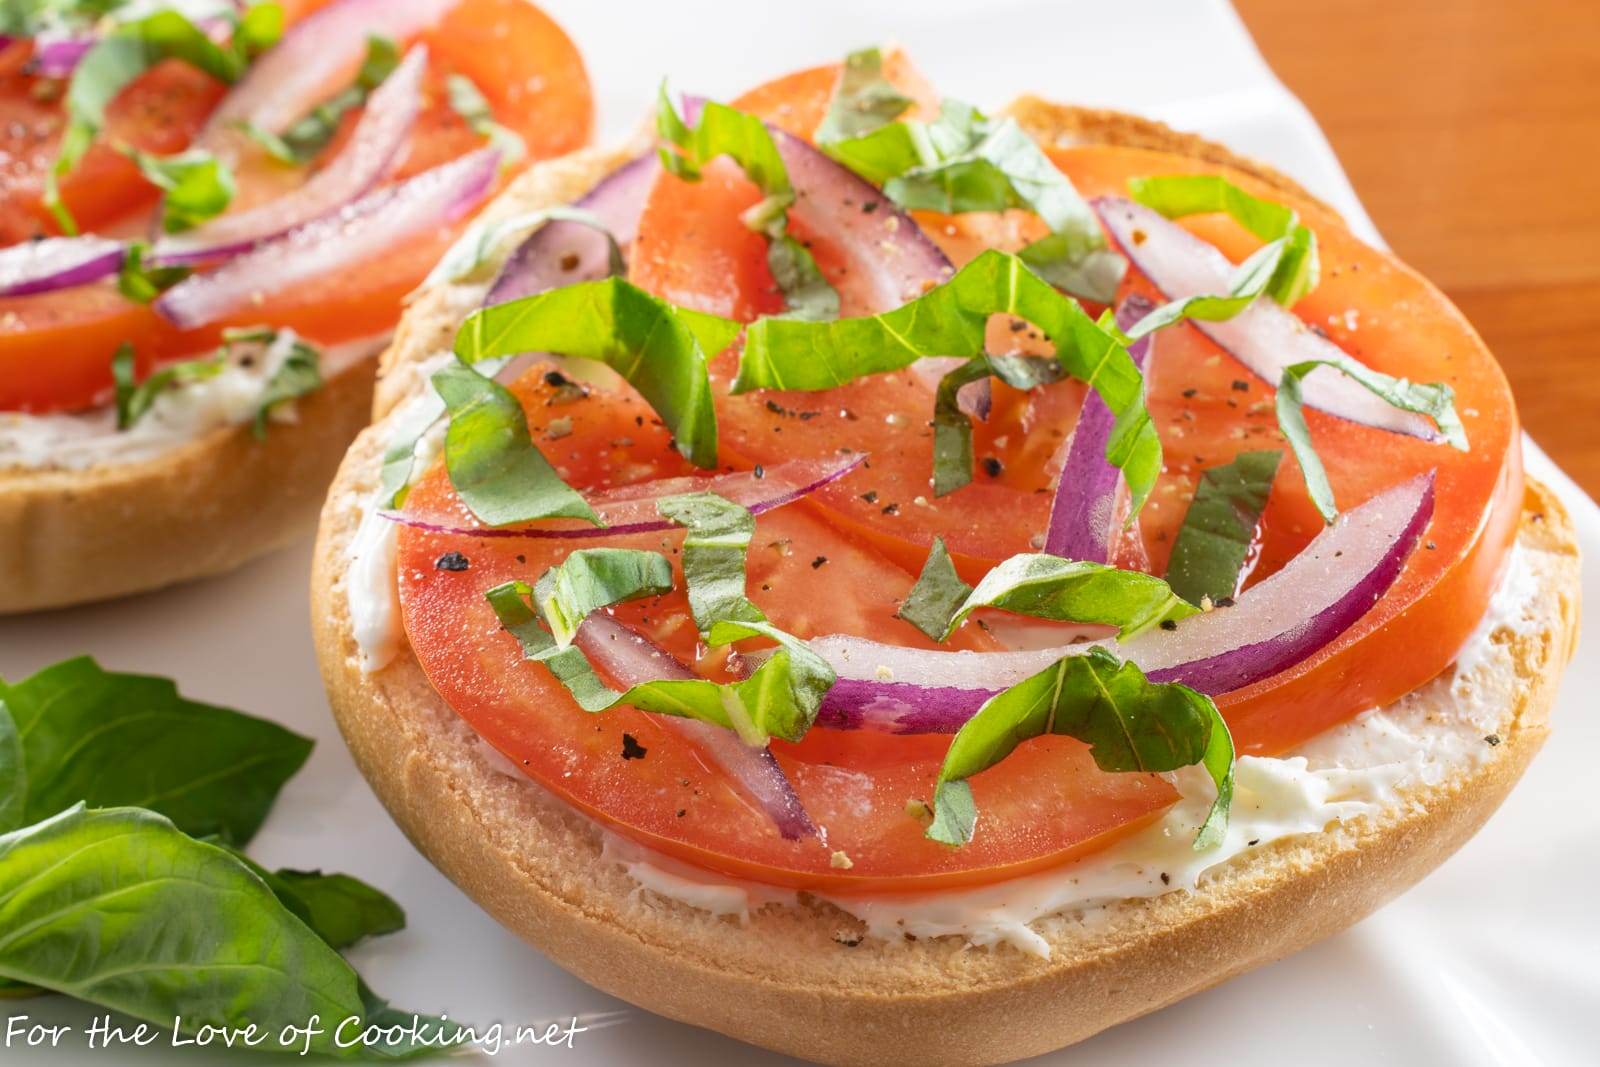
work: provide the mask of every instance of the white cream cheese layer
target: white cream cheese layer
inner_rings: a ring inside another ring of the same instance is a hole
[[[86,412],[55,414],[0,413],[0,469],[81,470],[98,466],[145,461],[220,428],[241,425],[254,418],[268,381],[287,357],[294,334],[283,330],[277,341],[253,360],[234,360],[213,377],[177,386],[160,393],[144,416],[126,430],[118,430],[115,406],[108,405]],[[387,343],[387,334],[318,349],[322,377],[330,379],[380,351]],[[293,404],[286,404],[273,414],[276,419],[293,420]]]

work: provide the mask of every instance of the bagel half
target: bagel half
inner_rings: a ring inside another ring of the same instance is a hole
[[[332,709],[357,763],[401,828],[429,859],[507,927],[587,982],[652,1011],[773,1049],[827,1063],[975,1064],[1011,1061],[1065,1046],[1306,946],[1357,921],[1428,873],[1471,836],[1498,806],[1545,739],[1556,683],[1577,637],[1578,556],[1572,527],[1549,490],[1530,484],[1518,541],[1537,583],[1532,625],[1494,633],[1493,665],[1474,694],[1480,705],[1499,709],[1497,738],[1476,763],[1436,784],[1407,786],[1382,811],[1252,849],[1210,870],[1196,890],[1107,905],[1092,925],[1061,918],[1035,924],[1052,951],[1043,959],[1010,948],[976,949],[953,937],[877,941],[838,936],[863,926],[843,911],[802,894],[794,904],[766,904],[742,923],[647,893],[604,851],[604,831],[530,781],[507,775],[433,689],[408,648],[374,673],[363,673],[346,599],[350,544],[376,485],[390,426],[382,417],[358,439],[340,469],[322,516],[311,589],[315,642]],[[1023,100],[1012,111],[1040,139],[1133,144],[1198,156],[1241,169],[1303,199],[1305,192],[1275,172],[1144,119]],[[414,366],[447,343],[464,310],[461,296],[440,290],[417,301],[384,361],[376,408],[380,416],[423,383]],[[493,210],[533,209],[580,192],[630,153],[585,152],[531,171]]]

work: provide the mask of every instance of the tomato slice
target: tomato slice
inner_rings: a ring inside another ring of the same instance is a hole
[[[1097,773],[1083,745],[1060,737],[1033,744],[1007,761],[1005,775],[988,775],[974,784],[985,833],[959,851],[929,841],[907,802],[928,799],[949,739],[812,731],[799,745],[774,744],[775,752],[822,836],[786,842],[768,818],[690,744],[651,717],[628,707],[593,716],[579,709],[545,667],[525,662],[513,637],[501,631],[483,592],[513,577],[532,582],[574,545],[556,540],[466,538],[404,528],[400,536],[397,569],[407,635],[434,687],[477,732],[537,781],[592,816],[646,844],[711,870],[797,887],[837,891],[948,886],[995,880],[1057,863],[1155,817],[1176,798],[1171,786],[1155,775]],[[842,631],[925,648],[928,640],[892,615],[913,577],[806,509],[792,505],[761,516],[749,556],[750,595],[778,625],[802,636]],[[626,387],[597,391],[586,400],[562,405],[537,367],[516,383],[536,439],[570,483],[590,489],[688,472],[646,405]],[[709,677],[726,678],[723,656],[696,657],[697,638],[681,592],[619,607],[617,614]],[[472,521],[437,465],[413,488],[406,509],[458,525]],[[607,539],[605,544],[676,553],[683,536],[674,532]],[[452,550],[470,560],[467,571],[440,570],[435,562]],[[954,647],[993,649],[982,631],[973,627]],[[625,732],[648,750],[645,759],[622,759]],[[559,440],[548,440],[550,423],[565,419]],[[848,870],[834,866],[835,851],[851,859]]]
[[[291,328],[325,345],[380,334],[394,327],[404,296],[419,283],[466,222],[411,241],[356,270],[341,271],[212,326],[184,332],[172,328],[150,308],[123,299],[110,282],[21,297],[0,298],[0,410],[51,411],[88,407],[102,401],[110,385],[109,358],[124,339],[134,345],[142,373],[153,364],[212,349],[226,327],[266,324]],[[525,139],[529,162],[575,149],[588,140],[592,124],[592,98],[582,62],[573,44],[549,17],[522,0],[461,0],[425,38],[431,52],[427,97],[397,181],[454,158],[482,143],[449,106],[443,87],[447,74],[464,73],[480,87],[499,121]],[[144,116],[131,126],[168,139],[148,145],[155,151],[174,151],[186,144],[222,93],[208,78],[178,64],[163,64],[119,97],[113,111]],[[235,168],[241,206],[284,192],[286,184],[305,179],[305,169],[286,168],[260,152],[245,152]],[[136,175],[131,183],[111,175],[87,198],[106,210],[95,221],[136,214],[118,227],[140,228],[136,212],[154,202],[154,191]],[[0,184],[0,221],[36,213],[37,185],[23,181],[11,187]],[[162,114],[157,89],[169,83],[191,89],[187,122],[178,125]],[[27,94],[37,79],[0,75],[0,108],[34,107]],[[99,145],[73,177],[85,182],[98,173],[88,163],[108,152],[112,164],[128,161]],[[58,103],[35,120],[61,123]],[[54,154],[53,140],[37,149],[46,163]],[[354,113],[345,119],[345,132],[357,121]]]

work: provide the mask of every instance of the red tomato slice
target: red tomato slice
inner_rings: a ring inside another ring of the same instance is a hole
[[[0,298],[0,410],[50,411],[86,407],[101,401],[110,385],[109,359],[123,339],[135,345],[142,374],[153,364],[214,348],[225,327],[267,324],[291,327],[315,341],[331,344],[378,334],[393,328],[404,296],[420,282],[465,222],[395,249],[358,270],[343,271],[211,327],[179,332],[146,307],[122,299],[110,282],[24,297]],[[449,106],[442,86],[449,73],[464,73],[481,88],[500,122],[525,138],[530,162],[575,149],[588,140],[592,124],[592,100],[584,68],[575,47],[555,23],[524,0],[462,0],[426,38],[430,51],[429,98],[396,181],[453,158],[481,143]],[[286,181],[303,180],[305,171],[286,168],[258,152],[246,154],[236,169],[241,206],[283,191]],[[152,128],[173,139],[154,148],[170,152],[185,145],[221,94],[213,85],[203,105],[194,104],[190,122],[178,130],[152,118]],[[154,201],[149,185],[137,180],[103,193],[120,214]],[[0,221],[31,210],[25,199],[37,193],[0,186]],[[116,108],[158,114],[141,81],[117,100]],[[19,107],[27,86],[0,75],[0,107]],[[146,77],[165,76],[186,84],[204,76],[183,68],[167,75],[168,63]],[[136,185],[138,196],[120,195]]]
[[[1156,775],[1098,773],[1082,745],[1060,737],[1030,745],[1007,761],[1005,775],[986,775],[974,785],[985,831],[959,851],[928,841],[907,802],[928,798],[949,740],[945,737],[893,737],[814,730],[799,744],[774,747],[806,809],[826,835],[797,842],[782,839],[769,819],[684,739],[633,708],[586,715],[542,666],[527,663],[484,599],[485,590],[514,577],[532,582],[574,545],[560,541],[462,538],[406,528],[401,533],[397,567],[407,636],[430,680],[453,709],[526,773],[580,809],[638,841],[706,868],[774,883],[836,892],[935,887],[996,880],[1051,865],[1152,819],[1176,798],[1170,786]],[[842,631],[925,648],[929,642],[893,613],[913,577],[801,507],[792,506],[761,516],[749,557],[750,595],[778,625],[803,636]],[[516,384],[536,439],[571,484],[587,488],[681,475],[688,470],[642,400],[624,387],[558,406],[538,367]],[[685,662],[695,662],[697,638],[681,592],[618,608],[617,616],[647,633]],[[472,522],[438,465],[413,488],[406,509],[457,524]],[[606,544],[676,553],[683,537],[676,533],[607,539]],[[471,560],[466,572],[440,570],[435,561],[451,550]],[[645,759],[621,759],[624,732],[646,747]],[[712,655],[696,664],[703,675],[719,678],[724,656]],[[956,647],[993,648],[975,628],[955,643]],[[570,432],[547,441],[549,424],[556,418],[570,419]],[[848,871],[832,866],[836,850],[852,860]],[[816,595],[820,580],[828,582],[828,596]]]

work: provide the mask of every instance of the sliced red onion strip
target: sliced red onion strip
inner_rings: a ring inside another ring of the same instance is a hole
[[[1154,682],[1179,682],[1214,696],[1239,689],[1299,664],[1335,639],[1369,611],[1396,581],[1434,512],[1434,476],[1431,471],[1394,486],[1341,515],[1280,571],[1240,594],[1235,605],[1180,620],[1173,630],[1152,630],[1122,645],[1109,641],[1074,644],[1023,652],[982,653],[905,648],[837,634],[808,642],[834,668],[840,679],[824,700],[817,722],[825,726],[893,732],[949,732],[964,723],[986,699],[1068,655],[1080,654],[1094,644],[1102,644],[1139,665]]]
[[[1170,300],[1227,292],[1235,266],[1216,248],[1155,211],[1125,198],[1103,197],[1091,201],[1110,234],[1136,267]],[[1301,319],[1269,298],[1260,298],[1232,319],[1220,322],[1191,321],[1194,326],[1271,386],[1278,387],[1285,367],[1311,360],[1349,355],[1331,341],[1310,329]],[[1430,419],[1395,408],[1341,373],[1325,368],[1308,376],[1303,385],[1304,403],[1327,413],[1367,426],[1433,441],[1443,440]]]
[[[1113,537],[1118,521],[1118,491],[1122,483],[1121,472],[1104,457],[1117,417],[1094,390],[1088,391],[1060,475],[1045,536],[1044,551],[1068,559],[1105,563],[1111,562]],[[1126,330],[1153,309],[1151,302],[1137,295],[1129,295],[1116,311],[1117,326]],[[1146,363],[1152,336],[1146,335],[1129,346],[1129,355],[1142,372]]]
[[[521,529],[458,527],[432,522],[405,513],[383,512],[385,519],[432,533],[483,538],[581,539],[613,537],[678,529],[678,524],[660,517],[655,504],[664,497],[694,492],[712,492],[745,506],[756,516],[799,500],[855,471],[867,459],[865,452],[829,459],[795,460],[764,470],[759,478],[754,472],[738,472],[709,477],[685,477],[640,483],[594,494],[587,500],[607,526],[569,525]]]
[[[773,821],[783,839],[796,840],[815,834],[815,827],[769,747],[751,748],[732,731],[697,720],[667,715],[654,715],[654,721],[696,744],[721,770],[728,774]],[[598,613],[585,620],[573,641],[581,651],[623,688],[654,680],[695,678],[694,673],[646,637],[609,616]]]
[[[218,321],[265,298],[339,270],[351,268],[427,230],[451,224],[475,207],[492,188],[498,169],[499,151],[485,148],[391,186],[383,187],[330,216],[315,220],[234,259],[212,272],[192,276],[167,291],[155,304],[158,312],[185,330]]]
[[[369,97],[363,115],[342,152],[296,190],[257,207],[221,217],[184,234],[163,238],[154,245],[153,260],[161,265],[187,265],[235,255],[304,224],[329,215],[370,191],[389,173],[407,145],[421,106],[421,89],[428,62],[427,48],[417,45]]]
[[[32,70],[43,77],[59,79],[69,77],[87,53],[94,47],[98,39],[93,36],[74,36],[35,39],[35,47],[32,59]]]
[[[248,123],[274,134],[282,133],[321,102],[353,80],[366,54],[368,36],[381,35],[404,42],[434,26],[460,0],[338,0],[289,27],[277,45],[262,55],[213,112],[197,142],[211,148],[230,138],[237,124]]]
[[[581,222],[557,219],[544,223],[509,257],[486,297],[485,307],[531,296],[561,286],[605,278],[610,275],[610,240],[627,249],[636,236],[640,215],[660,170],[659,157],[653,152],[637,157],[602,180],[572,206],[593,214],[605,233]]]
[[[122,264],[126,248],[122,242],[95,236],[81,236],[43,239],[23,242],[0,251],[0,296],[20,296],[86,284],[116,273]]]

